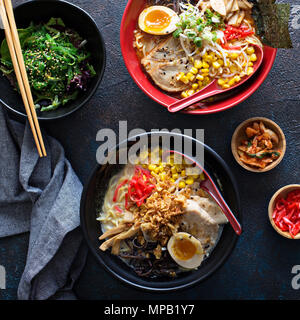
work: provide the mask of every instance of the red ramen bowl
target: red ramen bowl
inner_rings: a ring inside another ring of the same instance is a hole
[[[133,46],[134,38],[134,31],[136,28],[139,15],[146,5],[146,0],[129,0],[124,12],[121,24],[120,33],[120,41],[123,58],[126,66],[131,76],[138,86],[151,98],[158,103],[166,107],[177,99],[169,95],[157,87],[145,73]],[[270,71],[274,62],[277,51],[278,50],[264,45],[264,57],[261,65],[258,71],[247,81],[242,85],[237,88],[208,100],[199,103],[191,109],[186,110],[182,112],[192,114],[207,114],[214,113],[226,110],[240,103],[246,99],[256,91],[266,78]]]

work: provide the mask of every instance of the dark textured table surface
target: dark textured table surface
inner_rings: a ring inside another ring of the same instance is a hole
[[[290,28],[294,49],[288,50],[279,50],[274,66],[265,82],[249,99],[228,111],[208,116],[172,115],[145,95],[135,84],[125,68],[120,51],[119,38],[120,22],[127,0],[72,0],[73,3],[88,11],[96,21],[103,34],[107,50],[107,65],[103,81],[94,97],[85,107],[65,120],[44,124],[44,128],[61,142],[75,170],[84,184],[96,163],[96,151],[99,145],[96,141],[96,133],[103,128],[111,128],[117,131],[120,120],[128,120],[128,130],[139,128],[146,129],[201,128],[205,129],[205,143],[215,149],[225,160],[234,172],[240,188],[243,211],[243,225],[244,231],[231,255],[224,265],[207,280],[187,290],[170,294],[152,294],[138,291],[122,284],[97,264],[93,256],[89,255],[87,263],[75,288],[77,294],[80,299],[259,299],[299,299],[300,291],[294,290],[290,284],[293,276],[291,272],[293,265],[300,265],[300,257],[299,242],[282,238],[273,230],[268,220],[267,211],[268,202],[275,191],[286,184],[300,183],[300,61],[300,0],[279,1],[291,4],[293,13],[290,22]],[[232,156],[230,148],[231,137],[235,128],[243,121],[253,116],[263,116],[271,119],[278,123],[284,131],[287,139],[287,151],[283,162],[275,169],[268,173],[257,175],[246,171],[237,165]],[[26,260],[28,234],[0,239],[0,265],[5,266],[7,274],[7,290],[0,290],[0,299],[16,299],[17,286]],[[25,1],[15,0],[15,6]]]

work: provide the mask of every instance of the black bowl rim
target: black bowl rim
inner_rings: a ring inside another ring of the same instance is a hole
[[[234,239],[231,243],[231,245],[227,247],[223,257],[212,267],[210,271],[203,276],[187,283],[167,288],[159,288],[148,286],[138,284],[123,277],[106,265],[99,254],[98,250],[96,250],[89,239],[85,222],[85,206],[88,189],[91,181],[96,173],[101,167],[103,165],[97,164],[93,170],[83,188],[83,190],[80,205],[80,226],[89,249],[102,267],[116,278],[125,284],[137,289],[147,292],[158,293],[163,293],[172,292],[189,288],[206,279],[211,276],[214,272],[222,266],[231,254],[239,237],[238,235],[234,234]],[[239,188],[237,182],[232,172],[229,167],[219,154],[210,147],[196,139],[185,135],[184,134],[172,133],[172,135],[178,135],[183,136],[197,143],[202,144],[207,152],[214,156],[226,172],[226,173],[230,178],[237,198],[238,216],[240,223],[242,223],[242,215]],[[146,132],[129,138],[130,140],[141,136],[155,134],[170,134],[167,132],[163,132]],[[127,140],[121,142],[117,145],[116,149],[126,141]]]
[[[57,116],[49,117],[37,116],[38,120],[45,121],[51,121],[61,119],[70,115],[78,110],[84,106],[92,97],[98,88],[102,80],[104,73],[106,65],[106,48],[104,40],[102,35],[94,19],[83,9],[76,5],[64,0],[52,0],[55,6],[55,1],[60,1],[58,2],[65,4],[63,5],[69,6],[75,8],[88,18],[91,22],[96,28],[101,44],[103,52],[103,62],[99,77],[95,86],[88,96],[75,108],[64,114]],[[0,103],[5,107],[11,112],[15,114],[24,118],[27,118],[27,114],[16,110],[7,104],[0,98]],[[13,10],[21,8],[31,3],[36,3],[39,1],[33,0],[29,0],[13,8],[15,9]]]

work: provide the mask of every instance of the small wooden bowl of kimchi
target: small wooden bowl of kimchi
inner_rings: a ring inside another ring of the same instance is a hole
[[[283,187],[276,192],[271,199],[269,203],[268,209],[268,213],[271,224],[273,227],[280,235],[289,239],[293,239],[295,240],[300,239],[300,184],[292,184]]]
[[[234,157],[239,164],[248,171],[260,173],[269,171],[276,167],[280,163],[284,156],[286,149],[286,141],[284,133],[276,123],[269,119],[261,117],[256,117],[247,120],[240,124],[235,131],[232,138],[231,145],[232,152]]]

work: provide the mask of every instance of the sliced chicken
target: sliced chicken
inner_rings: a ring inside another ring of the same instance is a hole
[[[228,221],[226,217],[221,210],[217,204],[211,199],[197,196],[194,196],[193,199],[187,200],[187,205],[181,221],[181,228],[185,231],[191,234],[195,237],[199,239],[202,244],[208,244],[213,245],[216,241],[218,236],[219,226],[221,224],[227,223]]]
[[[209,198],[199,197],[200,196],[196,196],[192,198],[203,210],[207,212],[207,213],[214,222],[215,223],[219,224],[223,224],[228,223],[228,220],[221,209],[215,201]]]
[[[191,202],[191,200],[188,205],[185,213],[182,218],[181,225],[182,230],[189,233],[198,239],[199,239],[202,244],[208,244],[212,245],[215,243],[218,236],[219,224],[211,223],[213,220],[205,212],[196,202]]]
[[[189,199],[188,201],[187,199],[187,203],[185,211],[186,211],[186,214],[191,214],[199,216],[205,223],[210,224],[217,224],[215,220],[212,218],[210,214],[199,205],[198,201]]]
[[[216,202],[209,198],[194,196],[192,200],[187,200],[187,205],[186,212],[189,212],[194,211],[201,215],[208,223],[215,224],[224,224],[228,222],[228,221],[226,217],[223,212],[217,204]]]

